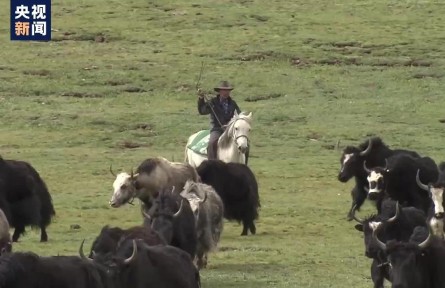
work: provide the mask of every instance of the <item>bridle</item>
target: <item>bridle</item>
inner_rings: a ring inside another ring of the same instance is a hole
[[[240,135],[236,136],[236,130],[234,129],[232,130],[234,131],[232,137],[233,138],[235,142],[240,138],[246,138],[247,142],[247,145],[250,146],[250,140],[248,136],[246,135]],[[236,121],[242,120],[247,122],[249,124],[247,120],[242,118],[239,118],[234,121],[232,125],[235,125]]]

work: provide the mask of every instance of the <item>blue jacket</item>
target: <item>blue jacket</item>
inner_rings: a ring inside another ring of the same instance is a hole
[[[236,110],[238,114],[242,112],[241,111],[236,102],[230,97],[228,97],[228,114],[224,113],[223,103],[221,103],[219,94],[207,102],[202,98],[198,98],[198,111],[200,115],[210,114],[211,131],[223,131],[222,127],[216,119],[214,114],[213,111],[214,111],[222,125],[226,125],[233,117]],[[210,104],[214,110],[212,111],[212,110],[209,106]]]

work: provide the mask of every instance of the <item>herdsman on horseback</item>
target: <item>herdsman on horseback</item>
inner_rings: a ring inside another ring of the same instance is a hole
[[[217,92],[217,95],[208,101],[205,101],[203,92],[198,88],[198,110],[199,114],[204,115],[210,114],[210,122],[211,126],[210,135],[207,151],[207,159],[217,159],[217,146],[218,140],[223,133],[226,126],[234,116],[235,111],[239,114],[241,111],[237,104],[230,95],[233,88],[228,81],[221,81],[219,85],[213,89]],[[247,164],[249,149],[245,152],[246,158],[246,164]]]

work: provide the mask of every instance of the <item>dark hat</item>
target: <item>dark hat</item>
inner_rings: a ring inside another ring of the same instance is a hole
[[[219,85],[219,86],[214,88],[215,91],[224,90],[233,90],[234,88],[230,85],[228,81],[221,81]]]

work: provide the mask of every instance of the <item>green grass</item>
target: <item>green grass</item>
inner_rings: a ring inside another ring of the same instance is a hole
[[[3,157],[30,161],[45,180],[52,194],[57,215],[49,230],[50,242],[41,245],[38,231],[29,231],[13,249],[17,251],[33,251],[41,255],[76,254],[81,241],[85,238],[89,246],[104,224],[125,227],[139,224],[142,220],[137,206],[109,209],[113,179],[108,170],[109,165],[127,171],[149,157],[160,156],[177,160],[183,160],[183,148],[189,135],[208,126],[208,118],[197,114],[194,86],[203,60],[205,64],[201,87],[209,91],[223,78],[235,84],[233,95],[242,109],[254,112],[250,167],[258,178],[262,205],[256,236],[240,237],[241,226],[226,221],[219,252],[210,255],[208,268],[202,271],[203,287],[370,287],[370,260],[365,257],[362,237],[345,218],[350,205],[350,193],[353,183],[341,184],[337,180],[340,152],[332,149],[340,139],[340,145],[357,144],[369,135],[379,135],[392,147],[412,148],[441,162],[444,152],[442,137],[444,126],[437,121],[443,117],[445,52],[445,6],[435,1],[326,1],[257,1],[253,0],[223,1],[111,1],[97,0],[83,1],[66,0],[53,2],[53,41],[47,43],[9,42],[9,1],[0,2],[0,152]],[[373,207],[366,203],[363,214],[372,213]],[[133,149],[124,148],[130,144],[141,145]],[[73,224],[81,225],[80,229],[70,229]]]

